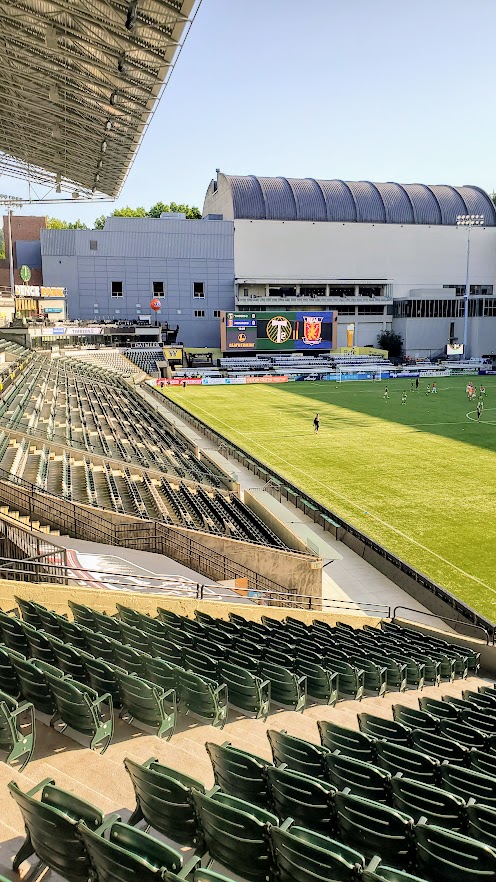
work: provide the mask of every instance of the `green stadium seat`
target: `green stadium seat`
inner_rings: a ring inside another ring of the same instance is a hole
[[[375,759],[376,754],[375,747],[375,739],[363,733],[340,726],[328,721],[318,721],[317,725],[319,730],[321,744],[330,751],[339,750],[341,754],[367,762],[372,763]]]
[[[388,772],[372,764],[341,755],[338,751],[325,757],[325,762],[327,767],[328,779],[337,790],[341,791],[347,788],[355,795],[379,802],[389,803],[391,790],[390,786],[391,776]]]
[[[144,819],[149,827],[178,843],[202,850],[203,844],[202,835],[192,803],[191,794],[192,789],[205,793],[204,786],[196,780],[160,764],[157,759],[151,758],[141,765],[127,757],[123,762],[133,784],[136,800],[136,807],[128,822],[134,826]]]
[[[439,720],[444,719],[456,721],[458,719],[459,713],[455,706],[447,702],[425,696],[419,698],[419,705],[420,709],[430,714]]]
[[[426,882],[426,880],[414,875],[409,872],[396,869],[381,864],[380,857],[376,855],[362,873],[361,882]]]
[[[141,651],[150,652],[151,644],[154,638],[150,635],[136,627],[128,624],[126,622],[120,621],[120,625],[121,635],[123,642],[135,650]]]
[[[94,689],[97,694],[111,694],[113,708],[117,709],[122,707],[122,698],[119,683],[117,678],[115,665],[94,657],[87,652],[79,651],[88,676],[89,685]]]
[[[420,729],[434,733],[438,731],[438,727],[439,721],[430,714],[425,711],[415,709],[408,706],[398,705],[392,705],[393,717],[395,721],[411,729]]]
[[[218,675],[218,659],[211,657],[203,652],[199,652],[189,647],[184,649],[183,658],[183,664],[184,668],[202,676],[206,677],[212,680],[216,680]]]
[[[459,721],[445,720],[440,720],[439,725],[439,732],[440,736],[444,736],[466,747],[471,748],[482,749],[487,745],[489,736],[470,726],[465,725]]]
[[[364,671],[364,688],[366,692],[371,692],[378,695],[379,697],[385,695],[387,688],[387,667],[378,664],[364,657],[355,655],[350,655],[350,662],[358,669]]]
[[[451,793],[459,796],[467,802],[472,799],[479,803],[496,808],[496,777],[494,778],[476,771],[451,764],[443,763],[440,770],[442,786]]]
[[[466,700],[471,701],[480,707],[486,709],[491,712],[496,712],[496,693],[492,689],[488,689],[484,687],[480,687],[482,691],[466,690],[462,692],[462,697]]]
[[[496,779],[496,753],[491,751],[489,752],[473,749],[470,753],[470,769],[492,777]]]
[[[404,868],[409,866],[412,859],[412,833],[414,824],[412,817],[391,807],[344,792],[336,794],[335,799],[337,827],[341,838],[348,844],[352,844],[370,861],[377,853],[384,860]]]
[[[43,631],[37,630],[34,626],[23,621],[21,626],[29,646],[29,651],[28,655],[32,658],[41,660],[51,664],[55,663],[55,658],[49,638]]]
[[[87,882],[91,878],[92,870],[88,854],[77,829],[79,823],[83,820],[89,829],[97,829],[103,820],[101,812],[92,805],[81,800],[73,794],[54,786],[54,782],[48,778],[24,793],[14,781],[8,784],[9,791],[21,811],[26,832],[26,839],[13,860],[13,870],[17,872],[23,862],[33,855],[44,865],[72,882]]]
[[[407,685],[422,690],[424,686],[425,678],[425,665],[417,660],[403,653],[399,650],[394,652],[394,657],[398,663],[405,664],[406,666]]]
[[[259,667],[259,672],[264,679],[270,682],[270,697],[271,703],[297,711],[303,711],[306,703],[306,677],[296,674],[284,667],[262,660]]]
[[[270,709],[270,680],[264,680],[239,666],[223,660],[218,663],[218,676],[227,687],[229,707],[239,710],[244,714],[248,714],[256,718],[266,719]]]
[[[14,668],[6,646],[0,646],[0,691],[7,693],[10,697],[19,698],[21,693],[18,676]]]
[[[279,826],[277,816],[265,810],[214,789],[206,795],[192,790],[192,796],[204,835],[208,853],[211,859],[218,861],[229,870],[236,873],[241,869],[244,878],[252,882],[264,882],[272,877],[273,867],[272,851],[269,833],[270,826]]]
[[[365,861],[363,855],[339,842],[305,828],[285,824],[280,827],[271,827],[270,834],[276,869],[275,878],[283,882],[334,882],[344,882],[357,878],[363,869]]]
[[[273,764],[257,756],[234,747],[228,742],[218,745],[208,741],[205,746],[213,767],[215,783],[224,792],[265,808],[269,808],[269,801],[267,788],[266,769]]]
[[[53,696],[56,706],[56,712],[50,724],[63,733],[68,727],[88,738],[90,748],[105,753],[112,739],[113,733],[113,714],[112,699],[110,694],[99,695],[90,687],[72,680],[64,675],[56,668],[42,661],[37,660],[33,663],[43,674]],[[107,705],[107,711],[102,710]]]
[[[2,641],[6,647],[22,654],[27,658],[30,654],[30,649],[29,644],[23,629],[21,620],[4,612],[0,611],[0,636]]]
[[[39,614],[40,607],[37,603],[24,599],[14,595],[14,599],[21,613],[23,621],[35,628],[41,630],[44,626]]]
[[[327,780],[327,770],[324,758],[330,753],[326,748],[288,734],[285,730],[280,731],[274,730],[267,730],[267,735],[271,748],[275,765],[286,765],[289,769],[323,780]]]
[[[394,742],[378,741],[375,747],[377,765],[394,775],[400,772],[410,777],[433,785],[439,783],[439,773],[440,761],[429,755]]]
[[[325,667],[331,671],[339,675],[339,698],[359,700],[363,697],[364,689],[365,676],[364,672],[333,654],[327,653],[325,659]]]
[[[331,672],[322,665],[305,659],[299,658],[296,662],[296,666],[295,670],[298,675],[306,677],[307,694],[313,701],[333,706],[337,703],[339,688],[339,674]]]
[[[92,631],[97,630],[95,617],[92,609],[69,599],[68,601],[68,605],[72,613],[74,621],[79,625],[81,625]]]
[[[147,834],[127,824],[120,823],[117,816],[112,816],[95,830],[91,830],[83,822],[79,826],[79,832],[97,875],[97,879],[103,882],[156,882],[178,879],[183,866],[182,855],[170,846]],[[196,866],[198,859],[194,859],[192,867]]]
[[[397,774],[391,781],[393,804],[397,809],[410,815],[417,823],[422,817],[429,823],[435,824],[456,830],[462,830],[465,823],[465,800],[461,797],[435,786],[429,785],[423,781],[419,781]]]
[[[493,882],[496,878],[496,852],[491,847],[459,833],[433,825],[418,823],[414,829],[417,863],[420,871],[430,880],[449,880],[449,882],[483,882]]]
[[[489,845],[496,850],[496,807],[491,807],[475,803],[467,806],[467,818],[468,820],[467,833],[472,838]]]
[[[466,710],[460,710],[459,723],[477,729],[488,736],[496,734],[496,715],[491,715],[482,709],[478,711]]]
[[[88,675],[82,654],[76,647],[66,643],[51,634],[46,636],[51,645],[54,657],[54,664],[65,674],[82,683],[89,683]]]
[[[418,662],[424,666],[424,682],[432,685],[439,686],[441,681],[441,662],[423,652],[412,651],[411,654]]]
[[[29,761],[33,753],[35,744],[35,718],[33,705],[27,702],[18,703],[16,699],[7,694],[0,691],[0,751],[6,754],[5,762],[9,765],[16,765],[20,772]]]
[[[132,723],[136,720],[145,727],[155,730],[156,737],[170,739],[175,730],[177,713],[175,690],[164,691],[162,687],[115,667],[115,672],[122,704],[119,717],[127,722]],[[111,700],[111,695],[107,697]]]
[[[189,671],[178,669],[178,696],[180,709],[214,725],[223,728],[228,715],[228,697],[226,685],[215,682]]]
[[[283,766],[278,767],[267,767],[266,772],[267,781],[272,805],[276,813],[281,820],[291,817],[297,823],[304,823],[309,829],[327,834],[331,833],[333,814],[333,798],[337,789],[329,783],[289,769]]]
[[[440,762],[448,761],[451,763],[468,764],[469,760],[469,752],[468,748],[444,736],[441,736],[420,730],[413,730],[411,734],[411,747],[436,758]]]
[[[388,689],[394,688],[401,692],[406,690],[408,682],[408,677],[407,664],[385,655],[380,654],[377,650],[367,653],[370,660],[379,665],[386,668],[386,680]]]
[[[27,659],[22,654],[10,649],[8,653],[19,682],[22,697],[33,705],[36,710],[51,717],[56,712],[56,703],[49,685],[43,672],[36,666],[35,662]]]
[[[386,719],[367,713],[359,713],[357,715],[360,731],[374,738],[391,741],[408,746],[410,730],[400,723]]]

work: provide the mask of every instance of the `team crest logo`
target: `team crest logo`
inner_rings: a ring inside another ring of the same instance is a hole
[[[319,344],[322,340],[322,323],[323,317],[309,316],[304,316],[303,319],[304,323],[303,334],[303,342],[309,345],[314,345]]]
[[[291,322],[286,316],[275,316],[268,321],[266,328],[267,337],[275,344],[282,344],[288,341],[292,337],[293,329]]]

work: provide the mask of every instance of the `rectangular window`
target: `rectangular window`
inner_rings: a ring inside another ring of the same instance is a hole
[[[156,297],[163,297],[165,294],[164,287],[164,283],[161,281],[154,281],[153,284],[153,296]]]
[[[194,317],[198,318],[202,318],[205,317],[205,311],[203,310],[195,310],[194,313]]]
[[[90,250],[95,251],[98,249],[98,244],[97,240],[90,240],[89,245]]]
[[[221,312],[220,310],[213,310],[213,317],[216,318],[220,318]]]
[[[451,321],[450,324],[449,337],[451,343],[455,338],[455,325],[454,321]]]
[[[204,287],[204,283],[202,282],[194,282],[193,285],[193,294],[194,298],[204,298],[205,296]]]
[[[123,297],[123,281],[111,281],[111,297]]]

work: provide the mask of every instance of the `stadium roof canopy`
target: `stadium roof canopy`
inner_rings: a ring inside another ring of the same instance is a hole
[[[190,25],[192,11],[199,0],[0,0],[0,80],[2,84],[2,107],[0,117],[0,173],[66,188],[78,186],[87,191],[116,196],[121,188],[152,114]]]
[[[204,214],[222,213],[225,219],[275,220],[288,221],[321,221],[441,225],[454,225],[458,215],[475,214],[484,216],[485,226],[496,226],[496,210],[488,194],[478,187],[467,185],[459,187],[440,185],[357,182],[334,180],[299,179],[279,177],[234,176],[217,173],[217,179],[211,182],[205,198]]]

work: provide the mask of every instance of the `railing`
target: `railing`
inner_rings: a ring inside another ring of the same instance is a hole
[[[370,537],[333,512],[309,494],[304,491],[270,467],[221,434],[177,403],[150,386],[146,386],[152,395],[159,399],[163,405],[216,444],[223,443],[227,455],[266,481],[271,478],[277,483],[277,490],[271,491],[285,498],[326,529],[333,527],[342,529],[395,568],[399,574],[404,574],[434,596],[441,600],[474,626],[480,627],[494,639],[496,635],[496,625],[473,609],[447,590],[386,549]],[[436,617],[444,619],[442,612]],[[394,582],[394,576],[389,576]]]
[[[487,645],[495,645],[495,637],[494,632],[491,636],[486,629],[480,625],[473,624],[466,622],[462,622],[458,619],[448,618],[443,616],[442,619],[445,622],[451,622],[463,627],[473,630],[477,630],[482,632]],[[421,615],[441,618],[434,613],[425,612],[420,610],[403,606],[398,606],[394,608],[392,617],[393,621],[397,616],[398,610],[403,610],[407,612],[414,612]],[[452,629],[456,632],[456,627]],[[469,635],[461,635],[464,636],[471,636]]]
[[[289,591],[283,591],[280,595],[272,590],[268,595],[261,591],[251,591],[247,597],[246,592],[231,588],[219,591],[219,586],[196,583],[191,580],[167,576],[140,576],[140,596],[144,591],[182,597],[193,597],[199,600],[229,601],[231,592],[238,595],[240,599],[249,604],[263,605],[324,612],[346,612],[350,614],[365,614],[380,618],[391,618],[391,607],[385,604],[326,599],[309,595],[295,593],[289,597]],[[61,565],[51,564],[55,583],[66,583],[71,582],[93,588],[107,588],[114,590],[135,591],[129,573],[121,573],[96,571],[79,568],[77,563],[65,563]],[[40,581],[40,576],[46,572],[44,563],[32,560],[19,561],[0,557],[0,578],[12,578],[21,581]],[[163,584],[172,581],[177,584]]]

